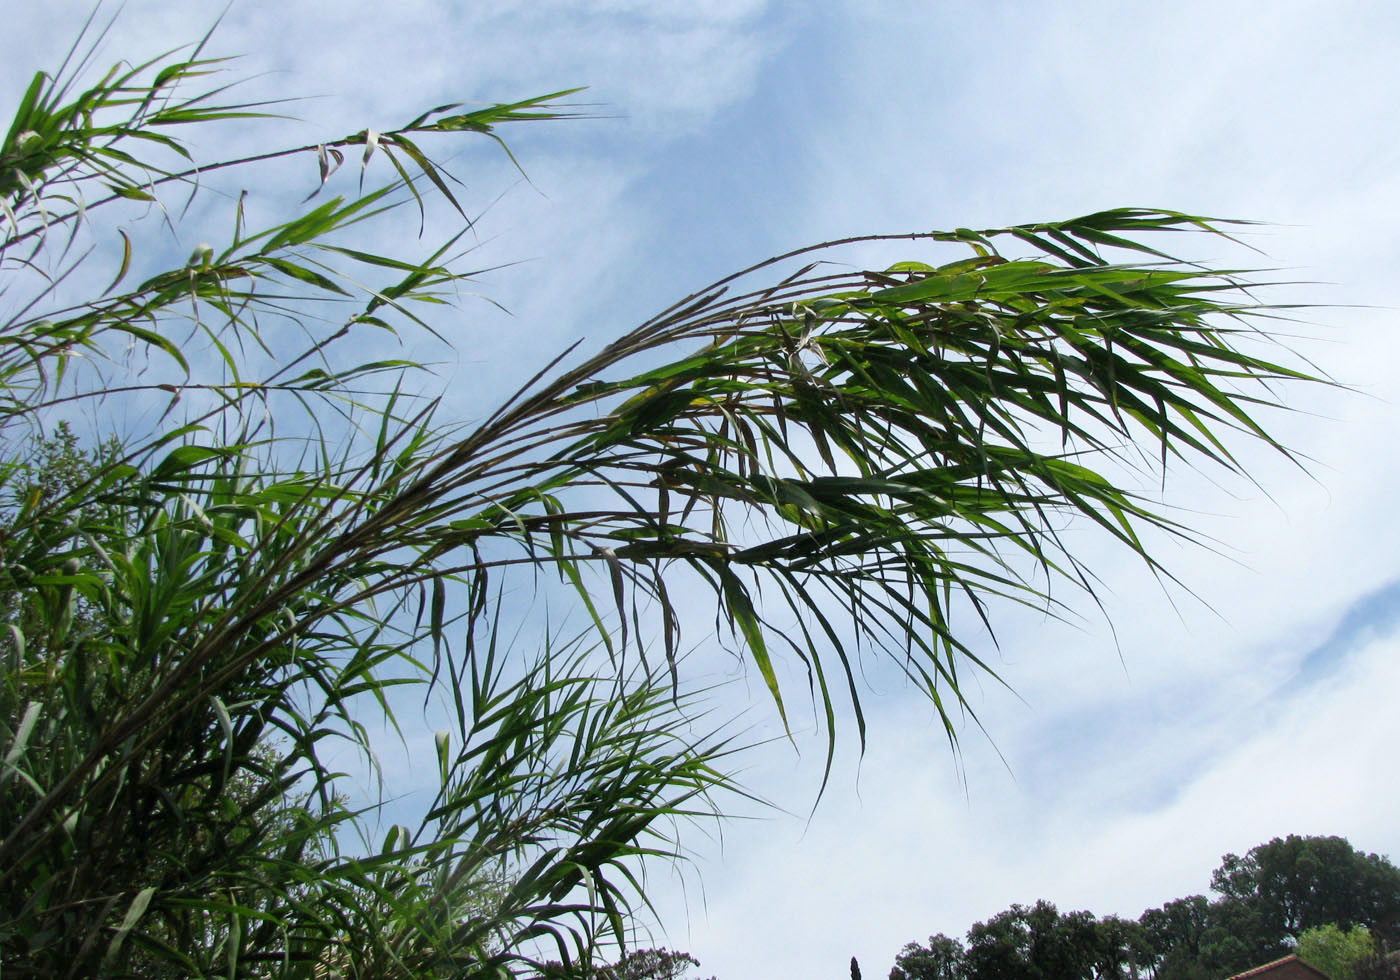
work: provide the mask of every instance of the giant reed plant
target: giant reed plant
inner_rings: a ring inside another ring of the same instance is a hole
[[[354,359],[361,338],[435,329],[420,316],[467,278],[448,241],[422,261],[363,248],[359,228],[461,207],[428,142],[571,113],[566,93],[485,108],[439,107],[400,127],[222,161],[195,161],[178,133],[269,111],[231,98],[202,45],[93,77],[89,46],[27,89],[0,150],[1,406],[8,508],[0,534],[6,663],[0,689],[0,933],[6,975],[497,976],[552,958],[586,958],[602,936],[621,942],[645,893],[637,861],[676,854],[682,819],[713,813],[728,743],[696,732],[680,650],[680,589],[699,589],[787,716],[777,659],[799,658],[832,740],[843,699],[865,735],[857,666],[863,651],[891,655],[923,690],[955,739],[964,669],[982,666],[964,632],[992,615],[989,598],[1048,604],[1055,579],[1091,590],[1093,579],[1058,534],[1069,519],[1095,524],[1156,569],[1142,529],[1188,533],[1112,474],[1182,462],[1237,468],[1228,440],[1270,440],[1257,413],[1276,404],[1271,384],[1307,376],[1265,356],[1267,315],[1238,275],[1177,262],[1152,243],[1163,232],[1218,233],[1216,223],[1174,212],[1123,210],[1009,229],[893,235],[942,259],[847,273],[822,260],[863,237],[779,255],[693,294],[594,353],[565,349],[480,423],[439,425],[432,402],[405,398],[406,361]],[[346,740],[373,761],[373,716],[391,715],[398,685],[417,685],[448,704],[451,727],[434,735],[438,793],[416,826],[376,830],[378,807],[349,802],[330,747]],[[143,206],[174,227],[217,171],[259,180],[257,165],[300,156],[318,165],[320,191],[285,221],[257,229],[233,198],[231,239],[161,268],[162,232],[135,237],[116,220]],[[588,635],[525,657],[500,638],[505,583],[546,568],[590,623]],[[73,480],[43,483],[35,453],[56,420],[113,418],[156,418]],[[626,652],[649,649],[662,677],[627,670]],[[110,253],[115,269],[94,279],[90,266]]]

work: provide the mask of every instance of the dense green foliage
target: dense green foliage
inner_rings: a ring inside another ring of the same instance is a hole
[[[974,924],[968,931],[965,944],[943,934],[932,936],[926,946],[911,942],[901,951],[890,974],[891,980],[1000,980],[1004,978],[1035,978],[1055,980],[1142,976],[1150,957],[1143,928],[1137,923],[1112,917],[1097,919],[1087,912],[1060,913],[1054,904],[1043,900],[1030,907],[1016,905],[986,921]]]
[[[1250,906],[1259,918],[1259,927],[1265,934],[1286,936],[1295,941],[1304,931],[1332,923],[1345,928],[1363,924],[1375,930],[1381,939],[1400,940],[1400,872],[1385,858],[1355,850],[1343,837],[1304,837],[1292,835],[1255,847],[1242,857],[1227,853],[1212,877],[1212,888],[1226,900]]]
[[[728,783],[716,765],[727,749],[694,724],[664,677],[595,669],[594,638],[546,634],[539,654],[509,648],[484,592],[452,593],[466,578],[433,554],[403,496],[443,445],[426,407],[397,394],[392,377],[413,366],[386,360],[337,366],[330,354],[345,335],[425,326],[411,308],[465,276],[440,264],[365,252],[347,234],[358,221],[395,217],[394,194],[416,202],[407,167],[433,185],[442,179],[413,140],[421,133],[490,133],[494,124],[555,114],[530,103],[455,114],[442,108],[395,132],[353,136],[398,178],[259,231],[249,226],[238,194],[231,243],[162,272],[161,212],[145,216],[160,190],[194,183],[173,127],[253,115],[255,107],[217,102],[221,90],[176,94],[219,66],[199,55],[115,68],[87,89],[73,90],[85,67],[77,50],[63,73],[34,77],[4,144],[4,282],[10,298],[0,359],[5,437],[3,538],[4,683],[0,690],[0,950],[6,975],[493,976],[528,965],[538,950],[580,958],[603,933],[626,937],[636,858],[672,854],[676,821],[713,811],[706,794]],[[445,692],[448,710],[418,758],[430,789],[409,822],[388,824],[338,770],[374,766],[374,718],[389,717],[405,684]],[[87,293],[84,234],[97,250],[117,242],[116,271]],[[123,436],[86,451],[73,433],[79,427]],[[334,315],[299,351],[287,339]],[[359,264],[352,276],[322,261],[334,255]],[[123,284],[143,262],[157,266],[134,287]],[[326,161],[344,152],[335,145],[309,150]],[[337,742],[367,753],[358,763]]]
[[[1354,967],[1382,968],[1369,962],[1372,936],[1384,943],[1400,941],[1400,871],[1384,857],[1357,851],[1344,838],[1288,836],[1255,847],[1242,857],[1228,853],[1211,877],[1215,900],[1198,895],[1173,900],[1144,912],[1136,922],[1112,916],[1099,918],[1086,911],[1060,913],[1052,903],[1043,900],[1028,908],[1019,904],[969,929],[965,944],[942,934],[931,937],[927,946],[911,942],[898,956],[890,980],[1003,980],[1032,977],[1084,980],[1151,977],[1155,980],[1219,980],[1281,957],[1295,949]],[[1339,935],[1352,937],[1338,948]]]
[[[1366,928],[1360,925],[1347,930],[1333,923],[1308,929],[1299,937],[1296,952],[1300,959],[1323,972],[1331,980],[1357,980],[1364,969],[1378,954],[1377,944]]]
[[[198,48],[94,74],[89,46],[24,91],[0,150],[0,422],[6,510],[0,533],[0,603],[7,635],[0,689],[0,950],[6,975],[494,977],[542,969],[550,956],[586,972],[602,943],[623,947],[647,898],[638,863],[679,853],[678,831],[734,788],[724,769],[730,746],[702,717],[679,660],[678,582],[700,594],[786,711],[776,658],[799,658],[833,741],[837,704],[848,698],[863,738],[858,655],[888,653],[926,694],[954,739],[962,670],[981,665],[952,616],[960,603],[986,623],[996,596],[1056,608],[1047,581],[1094,581],[1058,537],[1067,516],[1089,521],[1156,568],[1141,530],[1189,534],[1108,474],[1181,460],[1237,468],[1226,437],[1271,440],[1255,415],[1275,402],[1268,384],[1306,376],[1267,357],[1248,281],[1172,259],[1146,240],[1161,232],[1217,231],[1209,221],[1177,213],[1123,209],[1059,223],[901,236],[932,254],[882,271],[831,272],[823,245],[771,259],[688,297],[590,355],[564,350],[478,422],[444,425],[386,344],[438,330],[467,271],[452,239],[418,257],[375,250],[432,209],[464,216],[451,182],[424,147],[571,112],[561,94],[484,108],[438,107],[399,127],[223,160],[197,160],[179,133],[229,122],[249,127],[263,110],[204,84],[221,66]],[[385,718],[432,787],[406,800],[368,799],[348,772],[376,772]],[[589,626],[565,636],[510,603],[546,569]],[[317,165],[305,202],[285,212],[287,171],[255,169],[280,160]],[[204,238],[216,209],[228,231],[216,244],[178,245],[181,234]]]

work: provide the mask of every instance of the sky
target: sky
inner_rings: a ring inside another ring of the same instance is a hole
[[[948,3],[584,2],[375,4],[242,0],[225,12],[213,49],[246,55],[237,70],[258,76],[253,91],[317,95],[280,126],[298,143],[395,123],[443,101],[506,101],[586,84],[590,117],[506,133],[530,180],[522,183],[498,153],[472,149],[453,165],[477,211],[482,264],[519,263],[482,277],[481,291],[511,311],[470,304],[445,381],[465,418],[568,341],[597,345],[708,281],[788,248],[856,233],[995,226],[1136,205],[1269,222],[1246,234],[1257,255],[1206,238],[1187,245],[1200,260],[1271,268],[1297,285],[1278,295],[1310,306],[1289,327],[1300,350],[1346,388],[1291,390],[1274,432],[1308,459],[1304,468],[1254,446],[1241,457],[1258,482],[1173,471],[1164,496],[1216,549],[1157,544],[1180,586],[1162,583],[1137,562],[1086,532],[1081,548],[1104,582],[1103,609],[1065,594],[1080,616],[1066,625],[1026,611],[1000,610],[997,646],[970,634],[1011,688],[975,681],[967,692],[988,734],[967,727],[955,757],[923,700],[877,670],[870,677],[871,738],[863,758],[845,730],[830,787],[813,812],[825,744],[816,738],[768,746],[745,759],[744,782],[784,808],[689,837],[695,856],[682,886],[667,867],[651,869],[657,943],[691,951],[716,978],[843,977],[853,954],[868,977],[884,976],[902,944],[965,929],[1018,901],[1124,915],[1205,889],[1220,857],[1289,833],[1344,835],[1360,848],[1400,858],[1400,782],[1394,778],[1400,728],[1400,523],[1392,518],[1400,411],[1396,213],[1400,213],[1400,72],[1393,67],[1400,9],[1388,2]],[[0,93],[13,100],[35,68],[55,66],[88,9],[84,3],[5,4],[11,53],[0,67]],[[201,36],[220,6],[129,0],[105,47],[112,57],[154,53]],[[761,735],[775,730],[760,682],[740,673],[726,694]]]

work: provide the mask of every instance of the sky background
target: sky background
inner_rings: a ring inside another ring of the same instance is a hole
[[[1160,542],[1160,555],[1186,588],[1164,584],[1088,533],[1081,546],[1104,581],[1104,614],[1070,596],[1083,618],[1069,625],[1006,609],[998,621],[999,648],[974,640],[1015,691],[976,681],[967,691],[990,736],[968,729],[955,759],[924,701],[878,670],[871,671],[872,739],[862,760],[848,727],[828,793],[809,819],[825,746],[818,738],[771,746],[747,758],[744,782],[793,813],[725,824],[721,841],[691,834],[697,857],[683,889],[665,867],[650,872],[663,927],[655,942],[691,951],[718,980],[843,977],[854,954],[868,977],[884,977],[903,943],[965,929],[1017,901],[1127,915],[1206,888],[1220,857],[1288,833],[1344,835],[1360,848],[1400,857],[1400,786],[1394,765],[1400,742],[1400,524],[1393,518],[1400,409],[1396,214],[1400,214],[1399,7],[1389,2],[953,3],[575,2],[370,4],[242,0],[225,14],[212,50],[247,55],[238,71],[260,75],[250,92],[318,95],[258,140],[307,142],[403,121],[442,101],[507,101],[584,84],[596,117],[506,132],[532,183],[520,183],[499,153],[476,146],[452,164],[477,212],[481,264],[521,263],[483,277],[481,290],[512,312],[468,302],[444,379],[465,419],[572,339],[596,345],[715,278],[786,249],[844,235],[1059,219],[1116,206],[1149,206],[1271,222],[1246,236],[1263,257],[1205,238],[1177,246],[1202,261],[1280,268],[1276,277],[1309,282],[1274,296],[1315,305],[1293,326],[1300,349],[1352,392],[1318,387],[1286,392],[1295,414],[1274,421],[1275,433],[1310,459],[1306,471],[1255,447],[1241,457],[1259,483],[1173,471],[1165,497],[1195,529],[1219,542],[1216,552]],[[3,0],[11,51],[0,68],[0,93],[14,101],[34,69],[56,66],[89,8],[83,3]],[[154,53],[201,36],[220,6],[131,0],[111,33],[104,60]],[[774,723],[757,679],[739,675],[724,695],[762,736]]]

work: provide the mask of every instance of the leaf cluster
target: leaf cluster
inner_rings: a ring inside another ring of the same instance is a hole
[[[587,638],[550,636],[534,658],[499,645],[497,627],[454,644],[465,616],[446,601],[469,593],[477,617],[485,599],[460,572],[423,557],[410,525],[400,521],[348,540],[441,447],[428,410],[394,391],[408,361],[337,362],[332,348],[347,337],[429,327],[413,310],[469,275],[445,264],[451,241],[420,262],[356,247],[355,228],[424,198],[416,183],[432,185],[459,212],[444,175],[416,144],[420,133],[485,133],[499,123],[552,116],[557,97],[463,111],[444,105],[395,130],[177,170],[144,150],[190,157],[167,127],[257,116],[258,105],[219,102],[223,86],[184,93],[220,64],[193,52],[115,68],[78,91],[91,52],[30,85],[4,146],[2,286],[10,295],[0,354],[6,500],[0,537],[5,667],[0,693],[0,944],[8,975],[499,976],[547,949],[564,958],[587,957],[601,935],[627,936],[640,857],[675,857],[677,826],[713,812],[710,794],[729,785],[718,765],[729,746],[702,733],[665,684],[634,672],[597,674]],[[107,288],[75,303],[92,250],[79,251],[80,233],[109,236],[125,201],[154,205],[174,228],[162,196],[176,186],[194,195],[211,172],[284,157],[317,159],[323,185],[346,146],[363,145],[362,182],[373,158],[390,166],[390,181],[320,203],[264,230],[249,228],[239,196],[229,244],[128,285],[139,239],[119,227],[120,265]],[[394,724],[405,686],[452,705],[453,724],[432,737],[437,793],[413,822],[376,830],[383,803],[355,803],[342,792],[345,759],[376,767],[373,714]],[[85,414],[114,417],[151,396],[167,402],[151,431],[87,451],[73,431]],[[322,333],[303,330],[326,300],[351,308]],[[288,326],[309,336],[303,350],[287,349]],[[259,351],[274,367],[253,375]]]

